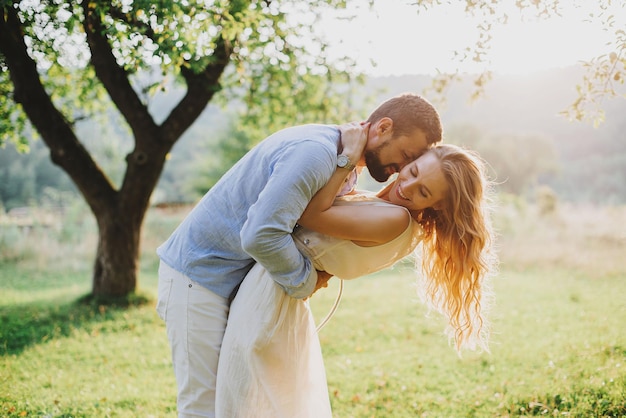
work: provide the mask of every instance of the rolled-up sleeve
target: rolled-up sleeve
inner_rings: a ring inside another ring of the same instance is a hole
[[[310,261],[299,252],[291,235],[294,226],[314,194],[327,182],[335,169],[336,155],[331,148],[316,141],[301,141],[296,144],[285,147],[282,151],[271,163],[271,173],[267,183],[257,200],[248,211],[247,217],[240,234],[243,249],[259,263],[263,265],[275,281],[293,298],[304,298],[310,296],[316,285],[317,275]]]

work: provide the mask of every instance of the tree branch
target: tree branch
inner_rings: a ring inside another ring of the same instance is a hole
[[[112,100],[123,116],[136,136],[138,132],[151,132],[157,135],[157,127],[146,106],[142,103],[137,94],[131,86],[127,72],[119,66],[106,36],[105,30],[94,2],[84,0],[83,5],[85,18],[83,24],[91,54],[91,62],[94,67],[97,76],[104,86]]]
[[[232,49],[230,44],[220,37],[217,41],[213,56],[213,60],[201,73],[194,73],[189,67],[182,67],[181,72],[187,85],[187,93],[169,115],[162,125],[164,136],[168,141],[174,142],[197,118],[202,112],[215,93],[220,90],[219,80],[229,62]]]
[[[153,41],[156,42],[156,37],[154,32],[152,28],[148,25],[138,19],[134,18],[132,14],[128,13],[123,13],[121,9],[111,4],[109,10],[110,16],[127,24],[128,25],[138,29],[142,34],[146,36]]]
[[[94,212],[116,196],[115,191],[106,177],[77,138],[70,125],[53,103],[43,86],[35,62],[28,54],[20,21],[15,8],[9,5],[0,9],[0,50],[9,69],[14,89],[14,100],[21,105],[35,128],[39,133],[50,150],[52,161],[61,167],[73,180]]]

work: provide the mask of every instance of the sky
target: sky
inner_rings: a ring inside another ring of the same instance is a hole
[[[405,0],[377,0],[373,11],[364,6],[357,10],[358,17],[351,21],[328,18],[323,24],[321,29],[332,41],[331,53],[338,54],[348,50],[362,65],[362,70],[371,75],[433,74],[437,71],[452,72],[458,68],[463,72],[481,71],[482,67],[468,64],[461,66],[452,59],[454,50],[460,50],[477,40],[476,30],[477,20],[473,20],[466,15],[460,1],[456,7],[438,6],[419,16],[417,8]],[[511,8],[508,23],[494,30],[489,68],[495,72],[510,74],[526,74],[547,69],[571,65],[608,51],[606,43],[610,38],[600,25],[583,22],[590,11],[584,8],[594,4],[596,0],[579,1],[580,8],[568,7],[574,1],[565,0],[566,9],[562,10],[562,17],[548,20],[540,20],[530,15],[522,16],[518,9]],[[626,29],[626,9],[623,2],[614,7],[618,17],[617,23]],[[367,63],[371,60],[377,63],[376,68]]]

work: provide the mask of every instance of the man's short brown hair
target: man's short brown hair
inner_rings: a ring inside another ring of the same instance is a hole
[[[415,129],[420,129],[425,134],[428,145],[432,145],[442,140],[442,126],[439,115],[433,105],[424,98],[419,95],[412,93],[405,93],[387,100],[380,105],[369,117],[367,121],[371,123],[377,122],[384,117],[389,117],[393,122],[393,138],[404,135],[408,136],[414,133]]]

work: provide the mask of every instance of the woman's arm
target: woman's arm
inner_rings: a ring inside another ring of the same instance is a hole
[[[298,223],[311,230],[334,237],[354,241],[361,245],[378,245],[391,241],[405,231],[410,221],[410,213],[402,207],[367,205],[343,205],[341,206],[333,206],[321,212],[311,212],[307,209]]]
[[[332,206],[336,195],[343,185],[350,171],[342,168],[337,168],[326,185],[316,193],[297,223],[307,228],[323,234],[358,242],[364,245],[373,245],[388,242],[402,233],[406,228],[410,220],[410,216],[406,210],[400,207],[360,206]],[[361,127],[343,125],[342,130],[342,139],[345,145],[343,153],[349,156],[351,161],[359,161],[367,136],[369,125]]]

